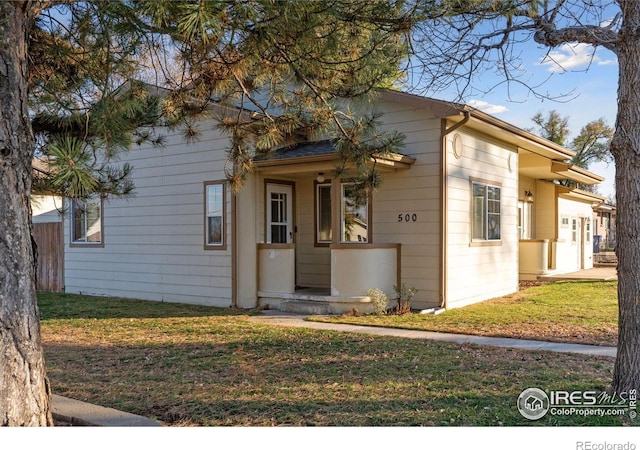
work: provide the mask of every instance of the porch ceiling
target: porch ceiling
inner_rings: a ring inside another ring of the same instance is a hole
[[[558,180],[569,179],[583,184],[592,185],[602,182],[605,178],[586,170],[562,161],[554,161],[543,156],[520,149],[519,160],[519,174],[535,179],[548,180]]]
[[[279,150],[269,157],[255,159],[255,170],[274,174],[294,173],[299,174],[321,172],[329,172],[336,169],[341,162],[340,157],[332,141],[320,141],[296,145],[290,148]],[[376,168],[384,172],[409,169],[415,162],[415,158],[400,154],[392,154],[390,155],[379,155],[371,158],[370,164],[376,163]],[[349,163],[346,168],[352,168]]]

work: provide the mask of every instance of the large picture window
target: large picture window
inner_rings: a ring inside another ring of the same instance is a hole
[[[371,243],[371,229],[369,221],[371,216],[370,203],[370,198],[358,194],[355,186],[352,182],[340,183],[340,197],[339,209],[333,207],[332,185],[328,183],[316,184],[315,200],[316,246],[328,246],[333,240],[335,231],[340,243]],[[334,214],[339,217],[339,230],[333,230],[333,220]]]
[[[472,241],[500,241],[501,237],[501,188],[498,186],[472,181]]]
[[[102,230],[102,204],[100,196],[95,196],[85,200],[73,200],[71,207],[72,211],[71,213],[72,243],[84,245],[101,245],[103,241]]]
[[[356,195],[356,189],[354,184],[342,184],[341,217],[341,242],[357,242],[366,243],[369,239],[369,214],[368,207],[369,205],[368,198]]]
[[[225,247],[225,227],[224,223],[225,209],[225,187],[224,182],[205,182],[205,248],[210,249],[220,249]]]

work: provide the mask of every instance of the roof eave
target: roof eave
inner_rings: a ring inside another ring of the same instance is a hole
[[[584,202],[591,203],[595,206],[599,205],[605,202],[605,197],[582,190],[578,189],[574,189],[564,186],[558,186],[558,192],[559,196],[567,199],[576,200]]]
[[[566,163],[556,161],[552,161],[551,171],[566,178],[583,184],[594,185],[602,182],[605,178],[580,167]]]

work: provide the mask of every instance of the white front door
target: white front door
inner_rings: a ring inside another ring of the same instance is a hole
[[[577,262],[577,269],[579,270],[583,268],[583,254],[582,223],[582,219],[578,218],[572,218],[572,243],[576,244]]]
[[[266,189],[266,243],[293,243],[293,189],[291,185],[277,184],[268,183]]]

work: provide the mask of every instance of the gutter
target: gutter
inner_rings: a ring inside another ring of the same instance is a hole
[[[440,244],[440,308],[447,309],[447,249],[448,243],[447,234],[448,212],[447,159],[447,152],[446,137],[450,134],[469,122],[471,118],[471,111],[462,111],[464,118],[450,127],[446,128],[447,123],[446,119],[442,119],[441,134],[441,175],[440,173],[441,214],[440,233],[441,235]]]

